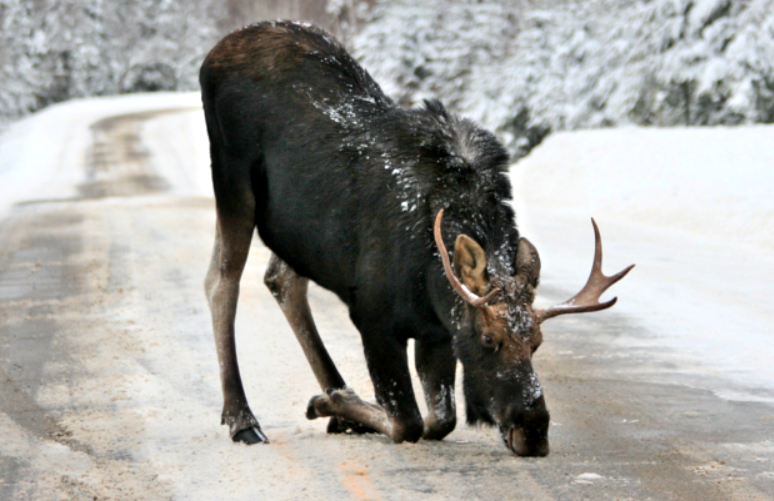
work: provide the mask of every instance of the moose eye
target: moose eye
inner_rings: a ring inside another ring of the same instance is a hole
[[[481,337],[481,341],[484,346],[489,347],[493,347],[494,345],[494,341],[491,336],[487,335],[482,335]]]

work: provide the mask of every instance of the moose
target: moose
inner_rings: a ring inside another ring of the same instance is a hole
[[[599,302],[601,294],[631,270],[631,266],[609,278],[601,273],[601,240],[595,223],[596,251],[590,280],[574,298],[544,311],[533,307],[541,269],[538,251],[517,231],[507,174],[509,155],[493,134],[448,111],[439,101],[426,101],[421,108],[406,109],[395,104],[336,40],[319,28],[287,21],[257,23],[224,37],[208,54],[199,73],[208,136],[217,216],[215,245],[205,283],[217,348],[224,401],[222,419],[234,441],[250,444],[268,442],[247,402],[237,363],[234,325],[240,281],[255,228],[272,255],[264,279],[298,339],[322,391],[307,405],[307,419],[329,417],[328,433],[383,433],[395,442],[442,439],[457,426],[454,392],[456,360],[462,362],[467,422],[498,426],[507,448],[518,456],[547,456],[549,413],[531,359],[542,342],[541,322],[558,315],[603,310],[617,301]],[[307,299],[309,279],[334,293],[348,306],[350,318],[359,331],[377,403],[365,402],[347,385],[331,359],[316,328]],[[415,341],[415,364],[426,399],[428,414],[423,420],[417,405],[408,369],[407,340]]]

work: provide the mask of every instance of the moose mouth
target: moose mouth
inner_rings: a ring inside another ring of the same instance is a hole
[[[548,455],[550,450],[547,436],[539,436],[534,432],[530,433],[518,426],[512,426],[506,430],[501,426],[498,427],[502,438],[507,448],[515,454],[521,457],[544,457]]]

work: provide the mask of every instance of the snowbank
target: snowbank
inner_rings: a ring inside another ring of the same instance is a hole
[[[522,205],[562,211],[581,217],[591,216],[633,224],[642,224],[661,229],[681,230],[713,240],[721,240],[749,246],[768,253],[774,250],[774,148],[774,126],[759,125],[738,127],[674,128],[627,128],[563,132],[551,136],[540,146],[513,167],[513,184]]]

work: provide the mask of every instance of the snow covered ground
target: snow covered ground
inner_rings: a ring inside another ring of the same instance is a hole
[[[744,245],[751,249],[770,253],[774,252],[774,151],[774,126],[750,126],[744,127],[671,128],[634,128],[590,130],[555,134],[521,163],[516,164],[514,181],[526,208],[533,206],[553,207],[579,215],[598,214],[628,223],[644,224],[654,228],[680,230],[715,241]]]

